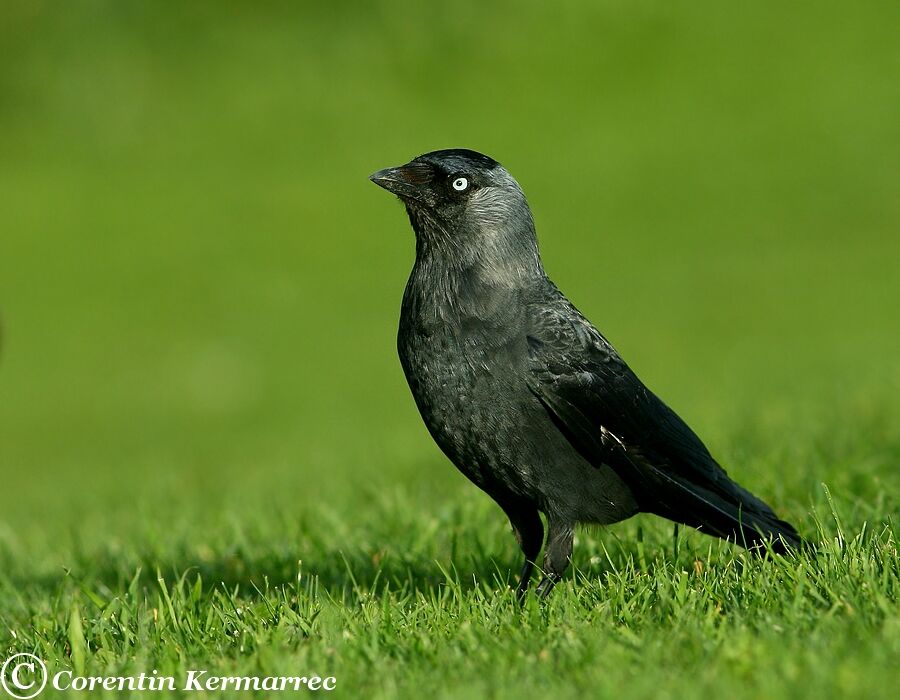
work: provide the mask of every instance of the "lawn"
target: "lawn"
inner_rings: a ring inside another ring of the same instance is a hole
[[[900,572],[896,528],[900,479],[900,88],[899,5],[819,3],[814,8],[655,2],[461,3],[434,8],[414,3],[73,2],[55,5],[20,1],[0,8],[0,658],[33,652],[51,668],[87,676],[158,675],[334,676],[341,697],[888,698],[900,684]],[[394,346],[400,296],[413,259],[413,238],[401,207],[366,179],[373,170],[453,145],[480,149],[505,163],[529,195],[547,268],[554,280],[614,343],[641,377],[691,424],[729,471],[821,546],[818,558],[760,558],[649,515],[577,535],[572,571],[547,602],[518,606],[511,592],[521,556],[502,512],[444,459],[425,432],[402,376]]]

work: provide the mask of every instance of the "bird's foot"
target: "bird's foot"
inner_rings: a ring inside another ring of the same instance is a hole
[[[537,587],[536,591],[538,596],[542,599],[546,599],[561,578],[558,574],[549,573],[544,575]]]
[[[523,604],[529,588],[534,565],[532,561],[528,559],[526,559],[521,572],[519,582],[516,588],[516,596],[519,604]]]
[[[516,598],[519,605],[524,605],[528,590],[528,585],[523,585],[521,582],[516,588]]]

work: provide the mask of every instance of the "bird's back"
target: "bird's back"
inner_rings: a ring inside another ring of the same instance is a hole
[[[730,478],[693,430],[666,404],[642,383],[613,347],[552,283],[547,284],[529,316],[533,323],[529,337],[532,353],[528,369],[533,389],[571,441],[591,462],[610,464],[636,495],[641,509],[733,539],[753,542],[762,537],[779,537],[794,547],[801,541],[793,527],[777,518],[769,506]]]

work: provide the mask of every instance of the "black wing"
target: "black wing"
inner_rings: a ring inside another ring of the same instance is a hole
[[[769,506],[731,480],[694,432],[669,407],[645,387],[601,334],[553,287],[553,301],[533,305],[529,335],[529,386],[569,441],[591,464],[607,463],[630,488],[642,509],[752,547],[770,539],[776,552],[784,548],[778,537],[791,546],[799,546],[801,540],[793,527],[777,518]]]

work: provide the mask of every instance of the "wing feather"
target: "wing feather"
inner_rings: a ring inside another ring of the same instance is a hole
[[[781,537],[794,547],[801,541],[792,527],[779,519],[766,504],[732,481],[688,425],[640,381],[611,345],[555,288],[553,303],[534,304],[527,338],[529,351],[528,384],[561,431],[591,464],[609,464],[633,491],[642,510],[655,513],[743,543],[759,544],[764,537]]]

